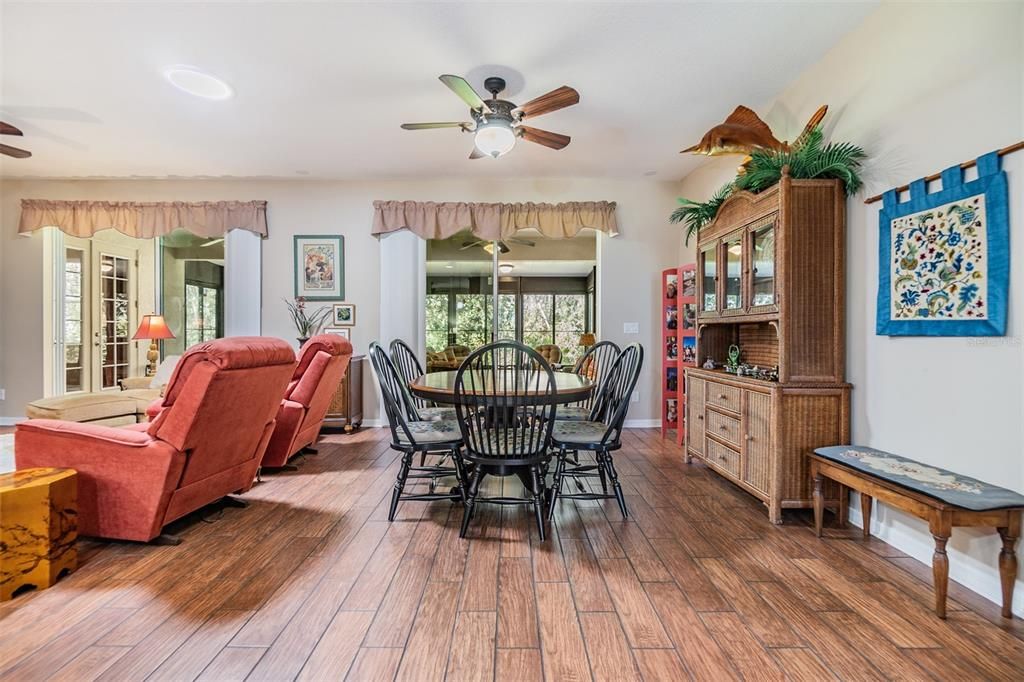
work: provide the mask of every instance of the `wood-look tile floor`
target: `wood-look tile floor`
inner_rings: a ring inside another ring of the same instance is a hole
[[[350,436],[329,436],[319,455],[299,460],[299,472],[268,477],[248,494],[249,509],[208,510],[174,526],[185,540],[177,548],[83,541],[81,568],[51,589],[23,595],[0,606],[0,680],[120,680],[525,680],[928,679],[1021,679],[1024,666],[1024,631],[1019,620],[1004,622],[995,606],[952,583],[949,619],[943,623],[931,614],[930,569],[879,541],[862,541],[858,530],[831,530],[823,541],[813,537],[806,512],[787,513],[785,526],[773,527],[758,503],[699,465],[684,465],[679,447],[662,442],[654,430],[630,430],[616,459],[632,514],[624,523],[614,503],[561,502],[548,542],[539,543],[524,509],[486,509],[474,521],[471,540],[457,538],[461,509],[448,503],[404,503],[395,524],[385,520],[396,463],[383,429],[367,429]]]

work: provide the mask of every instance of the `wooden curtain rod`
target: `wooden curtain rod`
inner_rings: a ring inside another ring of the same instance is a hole
[[[997,154],[1001,157],[1024,148],[1024,141],[1021,141],[998,150]],[[867,198],[864,203],[869,204],[879,201],[884,197],[880,194]],[[960,164],[960,169],[967,169],[976,165],[976,160],[971,160]],[[941,172],[924,177],[926,183],[939,179],[941,176]],[[904,185],[896,188],[897,195],[898,193],[909,190],[909,185]]]

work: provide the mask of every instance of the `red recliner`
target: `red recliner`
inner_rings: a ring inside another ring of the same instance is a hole
[[[310,338],[300,350],[298,364],[279,408],[275,429],[262,460],[262,467],[277,468],[285,466],[288,460],[302,449],[315,443],[334,394],[348,367],[353,350],[348,340],[334,334],[322,334]]]
[[[124,429],[53,420],[32,420],[18,424],[15,437],[15,468],[68,467],[78,471],[78,526],[80,535],[148,542],[159,535],[166,524],[232,493],[249,490],[273,430],[280,399],[295,369],[293,349],[284,340],[262,337],[233,337],[194,346],[181,358],[167,387],[161,411],[154,421]]]

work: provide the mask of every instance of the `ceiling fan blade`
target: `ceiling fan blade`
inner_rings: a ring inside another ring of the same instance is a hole
[[[465,102],[472,110],[480,110],[486,113],[492,113],[491,110],[482,99],[465,79],[459,76],[445,74],[438,78]]]
[[[0,154],[20,159],[32,157],[31,152],[14,147],[9,146],[5,144],[0,144]]]
[[[565,135],[526,126],[519,126],[521,136],[527,140],[557,150],[564,148],[570,143],[572,137]]]
[[[468,122],[428,122],[424,123],[407,123],[401,124],[400,128],[407,130],[421,130],[428,129],[451,128],[461,128],[465,131],[473,125]]]
[[[22,136],[23,134],[21,130],[14,126],[10,124],[0,121],[0,135],[11,135]]]
[[[470,241],[464,242],[459,251],[466,250],[487,243],[481,240],[477,240],[475,241]]]
[[[579,92],[568,86],[561,87],[538,97],[516,108],[521,112],[523,117],[535,117],[577,104],[580,100]]]
[[[528,240],[523,238],[515,237],[510,237],[507,241],[517,244],[529,247],[536,247],[536,241]]]
[[[499,253],[503,254],[509,253],[510,249],[504,241],[498,241]]]
[[[483,158],[487,156],[480,151],[475,145],[472,151],[468,158],[472,160]]]

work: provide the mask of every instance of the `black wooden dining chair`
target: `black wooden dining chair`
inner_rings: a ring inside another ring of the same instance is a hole
[[[556,410],[555,379],[550,365],[533,349],[514,341],[500,341],[482,347],[470,354],[459,369],[455,379],[454,390],[458,423],[465,446],[464,457],[473,466],[466,492],[466,503],[460,537],[465,536],[477,504],[533,505],[540,541],[545,539],[544,516],[544,470],[549,459],[550,437]],[[486,475],[518,476],[529,493],[528,497],[480,497],[480,484]]]
[[[608,375],[612,365],[620,353],[620,347],[610,341],[602,341],[591,346],[574,366],[573,373],[583,378],[593,381],[596,389],[585,400],[569,405],[560,406],[555,419],[577,421],[594,420],[596,416],[592,412],[604,382]]]
[[[611,454],[621,448],[621,433],[631,395],[636,385],[643,361],[643,348],[638,344],[632,344],[623,350],[614,361],[592,409],[594,420],[576,421],[556,421],[552,435],[552,443],[558,450],[548,517],[553,518],[556,502],[561,498],[588,500],[616,498],[624,519],[629,516]],[[588,492],[562,493],[562,487],[567,477],[576,479],[590,477],[599,477],[602,489],[602,493]],[[590,451],[594,453],[596,464],[574,462],[568,459],[568,451]],[[608,493],[609,478],[614,492]]]
[[[391,449],[403,453],[390,504],[388,520],[393,522],[399,501],[415,500],[432,501],[448,499],[464,501],[466,489],[463,462],[461,455],[462,439],[458,423],[452,420],[423,420],[418,418],[409,392],[404,390],[399,372],[379,343],[372,342],[368,351],[379,383],[392,436]],[[406,494],[404,490],[408,479],[431,479],[430,493]],[[453,466],[434,465],[425,465],[424,460],[427,453],[451,455]],[[449,476],[455,477],[457,485],[445,493],[435,492],[437,480]],[[412,460],[417,453],[421,454],[420,466],[414,466]]]
[[[394,339],[390,345],[390,357],[403,382],[402,387],[415,407],[417,415],[417,420],[456,420],[455,408],[440,406],[429,400],[413,395],[409,390],[409,385],[424,374],[423,368],[411,347],[401,339]]]

